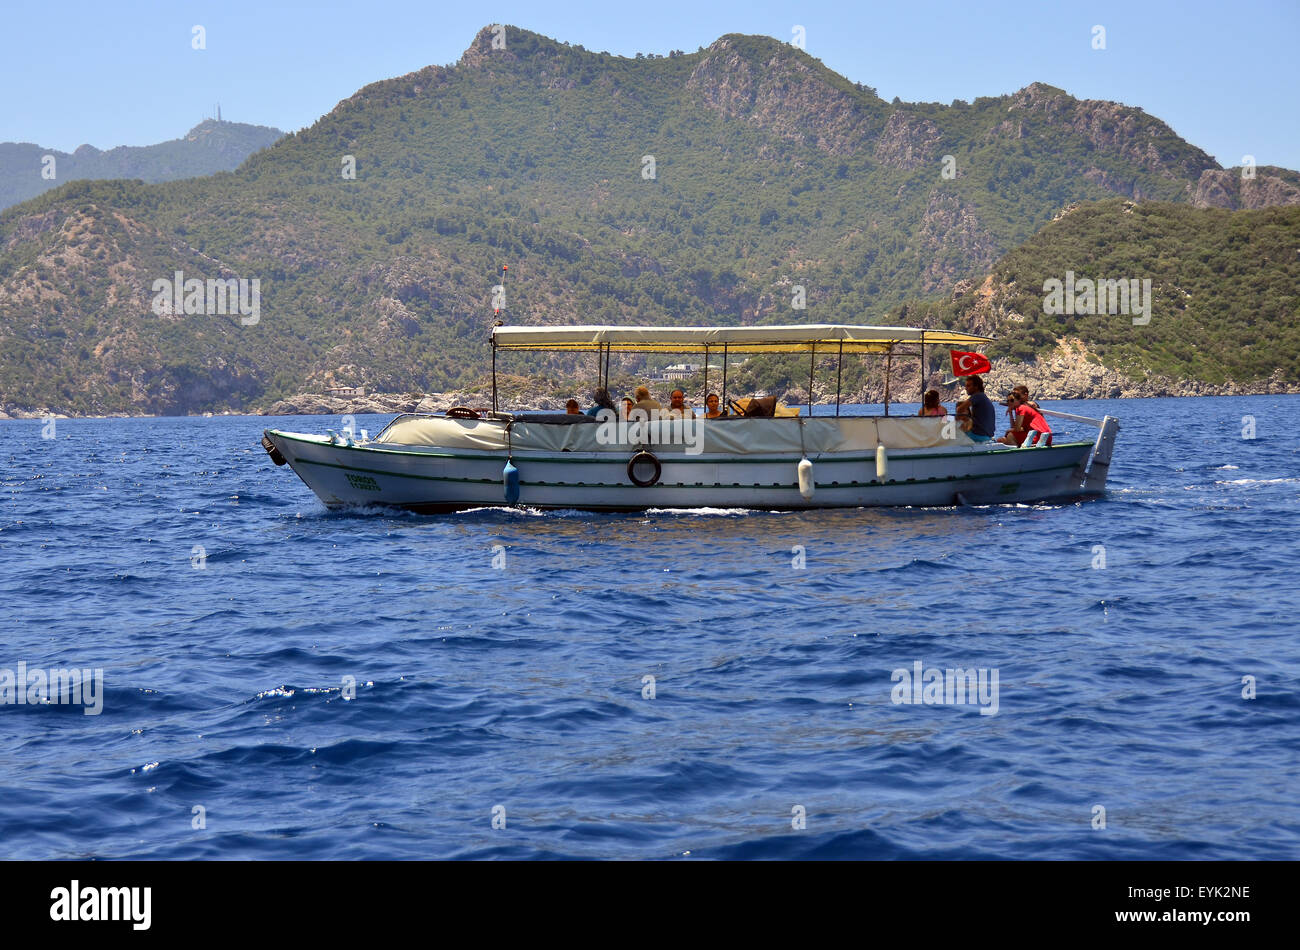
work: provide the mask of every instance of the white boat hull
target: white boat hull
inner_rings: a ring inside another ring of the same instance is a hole
[[[889,454],[884,478],[878,477],[876,456],[862,452],[810,454],[815,485],[810,498],[801,494],[798,473],[801,453],[759,456],[662,454],[659,482],[646,487],[632,483],[627,467],[631,452],[540,452],[515,450],[508,455],[520,474],[516,505],[544,509],[641,510],[656,508],[742,508],[772,510],[883,506],[950,506],[1054,501],[1096,496],[1104,490],[1105,467],[1089,475],[1089,463],[1105,443],[1105,463],[1115,433],[1104,430],[1097,443],[1081,442],[1021,449],[986,444],[957,449],[947,447],[898,450]],[[341,444],[328,437],[267,430],[264,443],[275,460],[277,452],[327,507],[380,505],[431,513],[508,504],[503,470],[508,453],[386,444]]]

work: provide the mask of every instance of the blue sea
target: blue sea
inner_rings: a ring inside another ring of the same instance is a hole
[[[1107,498],[1077,504],[914,510],[648,512],[634,515],[494,509],[434,517],[371,509],[329,514],[288,468],[274,468],[258,443],[263,427],[319,432],[342,423],[326,417],[58,420],[46,439],[41,421],[1,422],[0,590],[5,608],[0,669],[102,669],[101,711],[69,703],[0,704],[0,858],[502,858],[1297,859],[1300,850],[1300,395],[1044,403],[1045,407],[1122,420]],[[996,702],[907,702],[901,673],[962,668],[997,674]],[[387,417],[361,417],[374,433]]]

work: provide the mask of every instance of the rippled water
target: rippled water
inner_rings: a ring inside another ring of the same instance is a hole
[[[0,582],[7,613],[0,666],[103,668],[103,713],[92,717],[73,705],[0,705],[0,857],[281,858],[549,856],[1179,858],[1300,858],[1300,691],[1300,531],[1300,396],[1046,404],[1123,420],[1107,499],[1078,505],[928,510],[594,514],[488,510],[432,518],[379,511],[328,514],[289,470],[273,467],[257,443],[264,426],[319,432],[340,420],[246,418],[58,421],[54,439],[41,438],[42,422],[5,422]],[[892,671],[985,667],[1000,676],[996,715],[970,705],[893,704]],[[1245,415],[1256,418],[1257,438],[1241,438]]]

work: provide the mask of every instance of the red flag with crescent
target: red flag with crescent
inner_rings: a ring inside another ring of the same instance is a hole
[[[973,352],[950,350],[953,370],[953,375],[957,377],[973,375],[984,373],[991,371],[991,364],[987,358],[981,354]]]

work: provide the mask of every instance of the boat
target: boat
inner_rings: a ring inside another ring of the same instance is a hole
[[[442,414],[401,413],[373,437],[349,431],[312,434],[266,429],[261,443],[276,465],[288,465],[328,508],[385,505],[426,514],[498,506],[615,511],[662,509],[738,508],[776,510],[886,506],[946,506],[1052,502],[1103,496],[1119,420],[1043,410],[1045,414],[1097,429],[1095,438],[1018,447],[973,440],[950,417],[891,416],[889,380],[897,360],[918,356],[924,371],[928,347],[977,347],[993,342],[989,337],[936,329],[840,325],[736,327],[496,326],[491,331],[492,407],[455,407]],[[721,358],[723,405],[746,406],[746,414],[708,421],[697,415],[651,419],[604,410],[597,416],[501,411],[497,391],[497,356],[522,351],[595,354],[600,384],[607,387],[613,354],[701,354],[707,378],[710,357]],[[836,404],[778,413],[774,398],[729,401],[727,373],[729,357],[764,353],[809,354],[810,394],[817,357],[838,357]],[[840,388],[845,357],[858,353],[886,360],[885,408],[879,415],[841,415]]]

